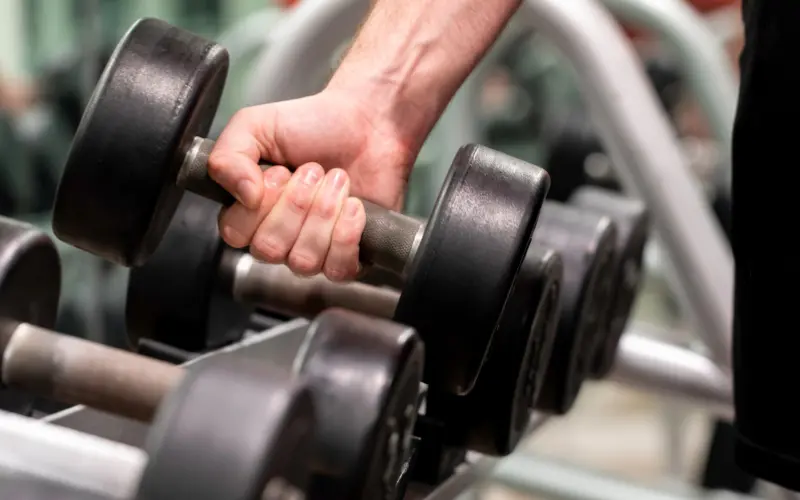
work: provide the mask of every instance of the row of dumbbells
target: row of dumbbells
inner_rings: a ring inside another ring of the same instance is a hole
[[[86,112],[67,161],[54,210],[54,229],[60,239],[132,268],[128,296],[128,333],[137,345],[143,337],[189,351],[200,351],[230,342],[255,306],[287,315],[315,317],[289,383],[307,387],[319,430],[309,431],[316,452],[289,454],[311,468],[312,486],[291,483],[314,498],[315,484],[330,498],[392,498],[414,434],[437,464],[468,449],[495,455],[510,453],[523,435],[534,409],[560,414],[569,410],[585,378],[607,374],[636,292],[648,219],[640,204],[601,191],[582,192],[565,205],[544,202],[550,180],[541,169],[483,147],[467,146],[457,154],[430,220],[423,222],[366,203],[369,220],[361,243],[363,264],[393,274],[392,287],[331,283],[319,278],[297,278],[282,267],[258,263],[245,253],[224,247],[216,231],[216,211],[232,199],[208,179],[204,161],[213,143],[204,138],[222,91],[227,63],[224,49],[157,20],[137,22],[118,46]],[[163,453],[183,457],[179,469],[202,475],[205,462],[186,464],[195,449],[215,462],[242,461],[251,470],[265,470],[264,460],[284,461],[292,442],[275,447],[266,435],[294,435],[274,422],[304,422],[303,415],[289,417],[290,404],[267,409],[271,389],[298,402],[303,390],[250,381],[234,364],[194,383],[173,365],[52,334],[46,321],[20,313],[59,294],[48,287],[59,267],[42,256],[18,287],[27,287],[28,299],[16,288],[7,308],[10,321],[3,333],[3,384],[30,394],[86,405],[147,421],[173,386],[174,401],[159,411],[170,424],[155,425],[159,441],[149,451],[153,465]],[[229,475],[217,482],[261,492],[267,481],[253,489],[241,474],[217,465],[207,476]],[[172,477],[175,498],[182,498],[178,472],[154,464],[159,475]],[[201,440],[191,445],[193,419],[215,446]],[[242,443],[250,443],[254,456],[242,456]],[[415,422],[423,393],[426,386],[423,415]],[[221,339],[216,333],[220,320],[227,326]]]
[[[248,464],[253,472],[265,470],[267,458],[303,452],[299,445],[274,438],[287,432],[281,425],[318,418],[319,429],[307,431],[314,445],[303,454],[312,471],[315,457],[335,456],[334,464],[318,466],[321,471],[337,470],[333,478],[319,479],[325,498],[372,498],[365,492],[395,492],[410,453],[410,439],[413,434],[419,442],[417,479],[431,484],[441,480],[461,462],[467,449],[498,455],[511,451],[525,431],[533,406],[539,406],[548,370],[559,369],[559,359],[547,361],[549,352],[557,352],[559,334],[570,340],[575,372],[571,376],[572,400],[591,367],[579,358],[590,350],[588,342],[575,342],[575,329],[557,328],[559,295],[563,297],[566,268],[553,251],[529,249],[523,270],[534,293],[533,302],[520,304],[519,329],[499,329],[473,390],[458,397],[428,387],[425,414],[414,424],[422,394],[423,344],[413,330],[393,322],[342,310],[329,310],[318,315],[309,328],[304,347],[294,364],[297,377],[291,378],[269,369],[234,362],[218,363],[189,378],[173,365],[54,333],[34,324],[53,322],[58,296],[58,256],[48,237],[29,227],[6,219],[2,224],[3,246],[8,268],[3,273],[3,310],[7,317],[0,339],[3,349],[3,385],[70,403],[80,403],[141,421],[150,421],[168,393],[174,393],[159,412],[147,450],[160,487],[182,499],[181,488],[210,487],[194,481],[188,487],[172,467],[214,477],[213,483],[229,492],[261,480],[214,465],[214,471],[204,471],[208,460]],[[244,262],[238,271],[277,298],[258,302],[282,311],[303,310],[305,315],[339,301],[378,315],[387,315],[398,294],[393,290],[362,284],[336,285],[319,278],[297,278],[283,268],[254,262],[245,254],[223,249],[231,263]],[[293,387],[310,386],[292,393],[292,400],[308,399],[318,402],[282,407],[270,403],[276,379]],[[140,273],[154,272],[149,266],[157,261],[158,251],[151,262],[132,271],[130,301]],[[214,209],[201,198],[187,196],[180,207]],[[172,224],[165,241],[180,234],[173,226],[197,235],[183,224]],[[585,246],[582,259],[597,260],[593,245]],[[584,282],[598,280],[582,270],[574,278]],[[316,498],[308,485],[297,481],[290,483]],[[208,221],[207,217],[182,218],[180,209],[176,221]],[[260,459],[250,455],[256,442]],[[190,334],[172,318],[173,327]],[[331,491],[349,491],[332,497]]]

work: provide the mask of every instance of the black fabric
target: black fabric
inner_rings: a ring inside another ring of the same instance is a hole
[[[735,456],[737,464],[748,472],[791,489],[800,490],[800,407],[797,403],[795,387],[800,377],[800,336],[796,334],[800,288],[800,270],[796,247],[797,208],[800,171],[797,167],[798,127],[796,120],[800,114],[800,70],[795,66],[800,45],[800,3],[795,0],[745,0],[743,4],[746,41],[741,60],[741,88],[733,142],[733,242],[736,265],[736,281],[734,333],[734,376],[737,441]]]
[[[716,421],[712,438],[708,451],[707,461],[702,473],[701,484],[703,488],[713,490],[726,490],[745,494],[749,494],[753,492],[756,480],[753,476],[741,470],[736,464],[734,458],[734,449],[736,441],[736,434],[732,425],[723,421]]]

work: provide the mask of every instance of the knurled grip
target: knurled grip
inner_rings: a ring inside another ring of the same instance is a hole
[[[363,201],[366,213],[366,225],[361,239],[360,252],[360,259],[363,263],[367,263],[393,271],[402,276],[406,265],[412,258],[421,235],[423,224],[417,220],[405,215],[385,209],[373,203],[367,201]]]
[[[362,200],[366,211],[366,224],[360,243],[360,259],[362,263],[374,265],[402,275],[408,261],[412,258],[421,235],[422,223],[415,219],[386,209],[368,201]],[[235,198],[227,191],[209,177],[207,167],[209,156],[215,141],[203,138],[195,138],[193,145],[187,153],[182,166],[178,173],[176,184],[186,190],[220,203],[224,206],[229,206],[235,202]],[[270,165],[263,165],[264,169]]]

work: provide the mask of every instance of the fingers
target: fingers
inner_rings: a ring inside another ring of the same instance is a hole
[[[257,259],[267,262],[286,265],[296,274],[308,276],[322,272],[333,281],[355,280],[359,271],[359,244],[366,220],[363,204],[358,199],[349,197],[350,180],[346,172],[337,168],[325,173],[320,165],[311,163],[301,166],[293,175],[283,166],[270,167],[262,175],[264,193],[258,210],[250,210],[238,203],[222,211],[219,222],[221,235],[227,244],[236,248],[250,246],[250,251]]]
[[[295,273],[306,276],[314,275],[321,271],[327,254],[330,247],[335,225],[349,192],[349,179],[346,173],[340,169],[333,169],[327,173],[317,193],[295,243],[288,256],[287,264]]]
[[[257,229],[266,216],[271,212],[281,196],[292,175],[288,169],[282,166],[275,166],[267,169],[262,173],[264,192],[259,210],[250,210],[241,204],[237,203],[221,211],[219,222],[220,233],[224,241],[233,248],[242,248],[250,245]]]
[[[356,198],[351,197],[346,199],[338,219],[333,229],[331,241],[323,268],[324,276],[333,281],[355,280],[359,271],[359,244],[366,222],[366,214],[362,202]]]
[[[261,260],[272,263],[284,263],[295,244],[313,203],[324,177],[324,172],[321,166],[310,162],[298,168],[285,187],[284,191],[272,210],[258,227],[251,243],[251,253]]]
[[[246,108],[236,113],[219,137],[209,157],[208,166],[209,176],[229,192],[248,209],[258,210],[264,191],[261,169],[258,164],[262,155],[262,146],[258,139],[261,130],[272,128],[262,122],[268,117],[260,108]]]

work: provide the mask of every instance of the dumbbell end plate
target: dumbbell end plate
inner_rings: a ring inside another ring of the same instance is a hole
[[[550,183],[547,173],[536,166],[482,146],[466,145],[457,153],[412,262],[395,315],[395,320],[415,327],[425,341],[426,351],[433,363],[425,363],[425,380],[429,385],[454,394],[466,394],[472,389],[501,318],[504,307],[522,263]]]
[[[42,231],[30,225],[11,219],[0,217],[0,319],[5,321],[29,323],[52,329],[56,320],[60,294],[61,276],[60,256],[52,240]],[[0,389],[0,409],[25,414],[30,410],[34,398],[16,391]]]
[[[219,103],[228,69],[228,54],[224,49],[212,42],[158,20],[144,19],[137,21],[116,47],[86,108],[69,153],[56,197],[53,218],[53,228],[57,238],[126,267],[139,265],[155,250],[181,197],[182,191],[176,185],[177,174],[185,154],[195,137],[207,134]]]

